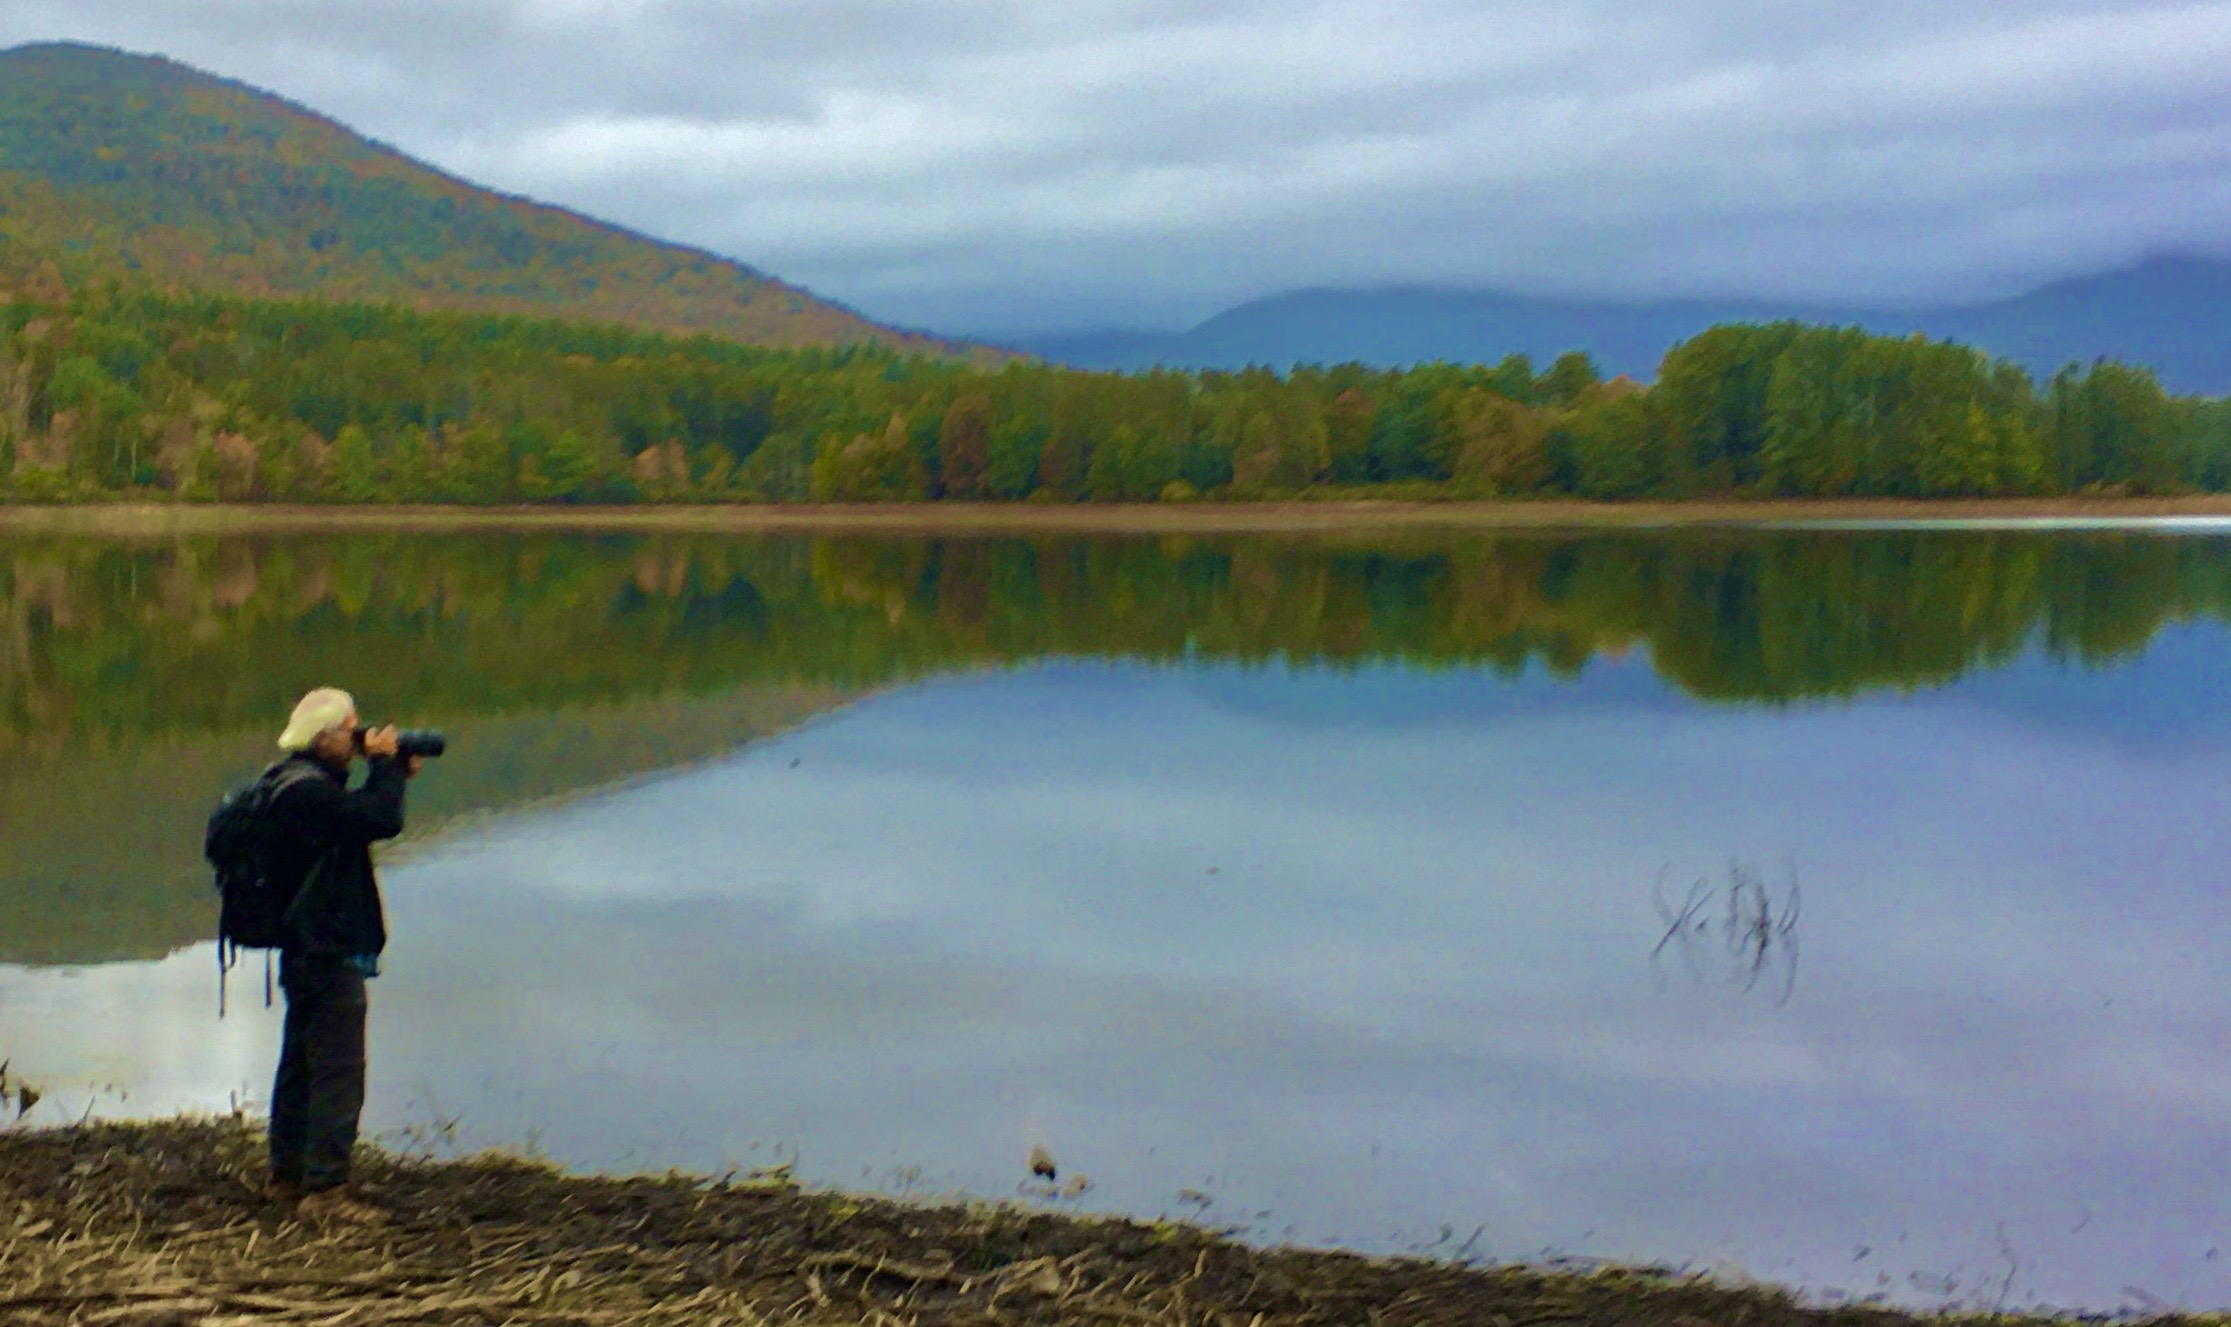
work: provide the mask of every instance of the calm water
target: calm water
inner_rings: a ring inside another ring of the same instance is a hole
[[[25,1123],[260,1101],[277,1037],[254,971],[219,1022],[197,827],[213,793],[254,768],[295,693],[329,679],[355,688],[369,711],[450,728],[456,752],[413,787],[415,834],[386,869],[395,942],[375,992],[371,1126],[404,1146],[528,1145],[581,1167],[723,1169],[793,1160],[812,1182],[1194,1217],[1278,1239],[1493,1259],[1610,1258],[1738,1270],[1837,1296],[2096,1308],[2231,1305],[2231,898],[2230,540],[2189,532],[1999,530],[1491,538],[905,540],[455,537],[0,543],[0,1051],[51,1093]],[[1065,1199],[1020,1184],[1034,1142],[1093,1185]]]

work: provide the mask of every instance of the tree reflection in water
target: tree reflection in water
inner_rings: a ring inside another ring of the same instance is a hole
[[[1367,668],[1577,679],[1598,662],[1639,661],[1672,697],[1713,706],[1797,710],[1845,698],[1924,691],[2033,656],[2059,671],[2135,660],[2172,625],[2231,621],[2231,539],[2119,531],[1693,531],[1553,533],[1362,529],[1321,534],[952,536],[398,531],[129,538],[0,535],[0,887],[0,962],[75,963],[160,955],[208,931],[199,823],[216,794],[251,774],[269,751],[268,724],[310,686],[346,680],[368,711],[453,730],[464,740],[412,800],[416,826],[503,809],[723,753],[873,691],[945,674],[1077,659],[1346,673]],[[1778,901],[1745,948],[1764,983],[1787,948]],[[2171,700],[2188,709],[2216,691],[2194,686]]]

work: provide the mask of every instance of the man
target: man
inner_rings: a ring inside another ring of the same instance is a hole
[[[376,977],[387,930],[369,845],[402,833],[406,784],[423,762],[398,759],[396,733],[391,727],[362,733],[354,700],[345,692],[328,688],[311,692],[299,702],[278,744],[288,756],[274,773],[277,788],[272,805],[272,876],[304,882],[289,915],[280,957],[280,982],[286,1002],[282,1047],[270,1105],[271,1197],[294,1204],[305,1219],[379,1225],[385,1215],[360,1201],[350,1186],[350,1164],[364,1099],[368,978]],[[369,760],[369,777],[354,791],[347,787],[352,763],[359,752]]]

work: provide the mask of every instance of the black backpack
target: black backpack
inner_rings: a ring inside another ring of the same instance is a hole
[[[281,794],[303,778],[319,776],[314,772],[282,762],[265,770],[255,781],[226,795],[208,818],[203,852],[213,868],[219,897],[218,958],[220,973],[220,1017],[224,1011],[224,975],[235,965],[241,949],[275,949],[284,944],[289,927],[289,913],[300,892],[303,879],[279,879],[271,869],[273,836],[277,828],[272,809]],[[266,1003],[270,1002],[269,975],[266,971]]]

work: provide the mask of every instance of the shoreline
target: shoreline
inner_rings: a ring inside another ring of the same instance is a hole
[[[1377,499],[1243,503],[1133,504],[938,503],[825,505],[767,504],[578,507],[328,506],[119,503],[64,505],[0,504],[0,533],[43,533],[146,537],[244,533],[305,533],[364,530],[423,532],[509,530],[938,535],[1299,533],[1383,529],[1531,531],[1697,528],[2015,528],[2078,525],[2143,528],[2144,522],[2231,519],[2231,494],[2167,498],[1714,500],[1611,503],[1557,500],[1414,502]]]
[[[625,1324],[1004,1324],[1027,1327],[1109,1322],[1175,1327],[1296,1327],[1367,1322],[1392,1327],[1477,1323],[1508,1327],[1662,1327],[1773,1322],[1802,1327],[1914,1327],[1989,1316],[1999,1324],[2069,1320],[1979,1308],[1929,1315],[1874,1305],[1809,1306],[1788,1289],[1670,1269],[1479,1264],[1248,1245],[1196,1225],[1054,1211],[1015,1203],[912,1201],[802,1189],[781,1171],[739,1176],[575,1176],[539,1160],[492,1154],[435,1163],[362,1147],[358,1174],[366,1197],[390,1216],[386,1229],[312,1227],[260,1197],[262,1132],[239,1117],[0,1131],[0,1320],[45,1327],[81,1322],[143,1324],[205,1321]]]

